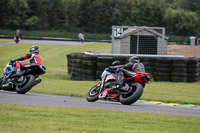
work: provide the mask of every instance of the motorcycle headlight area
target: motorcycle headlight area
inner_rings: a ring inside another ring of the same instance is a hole
[[[147,79],[151,79],[152,77],[150,75],[146,75],[146,77]]]

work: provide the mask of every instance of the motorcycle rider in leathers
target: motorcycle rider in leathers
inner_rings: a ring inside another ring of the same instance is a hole
[[[40,55],[39,54],[40,49],[39,48],[38,46],[34,45],[35,46],[31,46],[30,49],[29,53],[14,60],[9,61],[12,63],[16,62],[15,63],[16,73],[14,76],[21,76],[21,68],[25,68],[27,64],[28,65],[33,64],[43,65],[43,61]],[[25,59],[29,59],[30,63],[22,62],[23,60],[27,60]]]
[[[130,73],[132,72],[136,73],[137,72],[145,72],[145,69],[143,63],[140,63],[140,61],[138,57],[136,56],[134,56],[130,58],[128,63],[123,66],[122,68],[125,68],[121,70],[123,71],[125,75],[130,76],[131,76]]]
[[[130,77],[134,76],[136,72],[145,72],[145,69],[143,63],[140,63],[140,61],[138,57],[137,56],[133,56],[128,60],[130,61],[126,64],[124,65],[114,65],[117,64],[119,63],[117,61],[113,62],[113,65],[115,66],[108,67],[111,69],[117,70],[117,69],[122,72],[123,72],[126,77]],[[114,89],[110,88],[109,93],[112,93],[112,90]]]

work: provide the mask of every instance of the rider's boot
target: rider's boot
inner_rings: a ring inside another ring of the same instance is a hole
[[[119,86],[120,85],[116,84],[114,85],[108,90],[108,94],[112,94],[116,91],[115,90],[119,88]]]
[[[126,84],[118,90],[127,91],[129,90],[129,88],[128,84],[124,83]]]
[[[16,72],[12,77],[18,77],[22,76],[21,70],[19,69],[17,69]]]
[[[113,94],[114,93],[114,89],[112,88],[111,87],[108,91],[108,94]]]

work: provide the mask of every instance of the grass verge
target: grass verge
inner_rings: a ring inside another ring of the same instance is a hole
[[[93,109],[73,108],[49,107],[26,106],[18,105],[4,105],[0,104],[0,113],[1,119],[0,124],[1,132],[7,133],[12,132],[21,132],[19,133],[28,132],[34,132],[41,133],[45,132],[52,133],[68,132],[73,133],[71,132],[98,133],[105,133],[109,132],[116,133],[131,133],[135,132],[140,133],[161,133],[165,132],[167,133],[171,132],[180,133],[189,133],[187,132],[196,133],[200,132],[199,124],[200,126],[200,117],[196,117],[178,116],[157,114],[145,113],[130,113],[117,111],[97,110]]]

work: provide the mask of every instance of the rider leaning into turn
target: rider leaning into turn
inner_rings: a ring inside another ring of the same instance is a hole
[[[131,76],[135,75],[136,72],[145,72],[145,69],[143,63],[140,63],[140,61],[138,57],[136,56],[134,56],[130,58],[128,63],[124,65],[119,65],[119,61],[117,61],[113,62],[113,66],[110,67],[110,68],[118,71],[119,69],[122,73],[123,71],[124,76],[129,77],[133,77]],[[114,89],[115,88],[110,88],[108,92],[110,94],[112,94]],[[120,89],[126,91],[126,88],[122,88]]]
[[[134,73],[139,72],[145,72],[145,69],[143,63],[140,63],[140,61],[138,57],[136,56],[134,56],[130,58],[128,63],[124,65],[121,65],[110,67],[114,69],[121,68],[122,71],[126,76],[131,77],[131,75],[134,71]]]
[[[40,55],[39,54],[40,49],[39,48],[38,46],[34,45],[35,46],[31,46],[30,49],[29,53],[14,60],[9,61],[12,63],[16,62],[15,69],[16,67],[16,76],[20,76],[21,74],[21,68],[25,68],[27,64],[28,65],[33,64],[43,65],[43,61]],[[22,62],[23,60],[27,60],[25,59],[29,59],[30,63]]]
[[[123,66],[124,69],[128,71],[124,71],[124,73],[127,75],[131,73],[129,72],[136,72],[134,73],[139,72],[145,72],[145,69],[143,63],[140,63],[140,61],[138,57],[136,56],[134,56],[130,58],[128,63]]]

